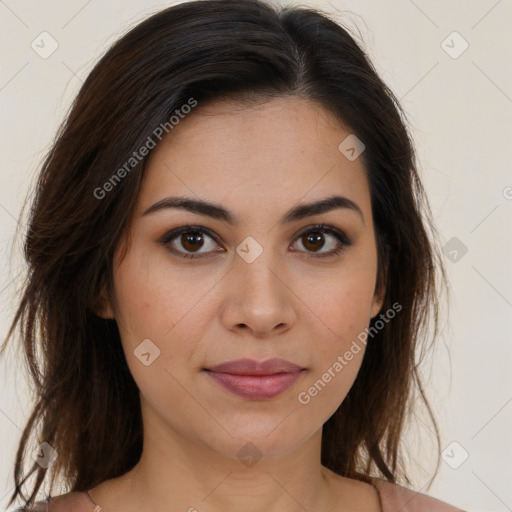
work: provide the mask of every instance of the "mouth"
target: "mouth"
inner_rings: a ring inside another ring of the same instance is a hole
[[[290,388],[307,370],[290,362],[280,359],[273,359],[261,362],[249,359],[234,360],[209,368],[204,368],[203,371],[218,384],[225,389],[241,397],[252,400],[262,400],[274,398]]]
[[[261,400],[273,398],[282,393],[292,386],[306,370],[300,370],[293,372],[281,373],[277,373],[269,375],[251,375],[235,374],[206,370],[207,374],[215,381],[230,392],[247,399],[256,400]]]

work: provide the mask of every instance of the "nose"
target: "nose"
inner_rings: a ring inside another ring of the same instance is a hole
[[[242,260],[238,261],[227,277],[228,281],[225,285],[225,291],[220,313],[222,323],[228,330],[249,331],[253,337],[265,338],[286,332],[291,329],[296,320],[296,299],[292,291],[292,283],[288,282],[290,279],[285,272],[279,270],[262,256],[250,264]]]

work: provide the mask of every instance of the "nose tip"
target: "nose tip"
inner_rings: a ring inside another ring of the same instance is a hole
[[[240,334],[249,329],[252,337],[262,339],[286,331],[290,328],[296,316],[293,298],[289,287],[284,284],[283,280],[273,268],[266,255],[266,259],[262,256],[250,264],[240,261],[229,275],[229,282],[225,282],[225,296],[220,312],[222,322],[228,330],[238,329]]]

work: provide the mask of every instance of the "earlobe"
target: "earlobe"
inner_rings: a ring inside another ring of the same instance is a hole
[[[380,290],[376,291],[373,297],[371,307],[371,318],[373,319],[380,312],[384,302],[385,294],[385,289],[383,286]]]
[[[112,309],[110,303],[109,303],[99,308],[96,308],[95,312],[98,317],[105,319],[115,319],[115,317]]]
[[[384,258],[384,263],[378,267],[377,276],[371,307],[371,319],[378,315],[384,303],[387,290],[387,281],[386,277],[388,272],[388,265],[389,261],[386,254]]]
[[[103,285],[100,293],[97,299],[93,309],[95,314],[101,318],[106,319],[115,319],[114,311],[113,310],[110,299],[107,292],[105,285]]]
[[[372,299],[371,313],[371,317],[372,319],[380,312],[382,305],[382,301],[378,300],[376,300],[375,297],[373,301]]]

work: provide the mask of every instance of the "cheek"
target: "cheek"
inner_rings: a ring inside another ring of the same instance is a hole
[[[203,328],[210,320],[216,309],[211,307],[207,293],[219,279],[210,275],[201,280],[196,279],[193,286],[188,278],[163,260],[160,254],[150,254],[142,250],[138,250],[134,245],[131,251],[116,269],[114,276],[116,300],[117,304],[116,317],[123,347],[130,370],[144,395],[146,390],[152,396],[158,397],[161,389],[166,389],[169,394],[176,386],[167,370],[182,380],[188,368],[195,365],[194,354],[201,342]]]
[[[358,334],[368,326],[370,320],[372,299],[375,285],[375,274],[370,265],[362,264],[342,267],[339,272],[334,272],[326,276],[321,276],[302,283],[302,295],[312,314],[323,327],[327,337],[333,338],[338,337],[336,344],[347,342],[347,338]]]
[[[362,363],[366,347],[362,334],[369,325],[375,280],[373,265],[372,252],[368,250],[366,259],[362,256],[352,259],[328,280],[317,278],[315,288],[310,281],[303,290],[304,296],[308,297],[307,304],[311,312],[311,338],[315,341],[311,359],[312,363],[311,374],[300,390],[302,394],[297,396],[299,403],[310,408],[311,413],[322,417],[327,412],[331,415],[345,398],[356,378]]]
[[[197,281],[192,287],[189,280],[183,278],[182,273],[171,266],[159,252],[138,250],[134,245],[131,252],[116,269],[114,277],[115,291],[118,307],[116,315],[120,328],[126,336],[123,340],[134,342],[147,338],[159,339],[162,344],[167,340],[172,338],[173,332],[176,326],[182,327],[187,324],[187,316],[197,314],[196,310],[201,308],[200,303],[202,298],[213,283],[212,278]]]
[[[321,320],[315,335],[313,339],[319,340],[314,344],[315,351],[313,359],[314,363],[314,377],[319,378],[326,372],[330,371],[331,378],[334,372],[337,377],[330,379],[329,374],[323,379],[334,383],[330,385],[334,394],[346,393],[352,382],[356,377],[363,358],[366,346],[360,339],[361,334],[369,325],[371,297],[368,290],[361,286],[361,281],[354,288],[346,281],[345,286],[341,286],[330,294],[328,300],[324,297],[317,310],[321,312],[318,316]],[[339,367],[339,357],[344,358],[341,362],[343,369]]]
[[[164,269],[153,260],[146,258],[143,252],[139,252],[134,248],[116,269],[114,276],[116,301],[117,305],[116,316],[123,348],[129,369],[143,397],[155,407],[160,403],[166,403],[170,400],[179,402],[182,390],[173,377],[174,373],[173,364],[180,366],[178,361],[188,357],[189,344],[172,342],[186,323],[182,321],[190,307],[182,297],[187,294],[177,283],[162,273]]]

